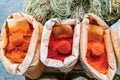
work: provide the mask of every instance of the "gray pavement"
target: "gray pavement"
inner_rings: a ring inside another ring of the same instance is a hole
[[[9,15],[16,12],[20,12],[22,8],[24,0],[0,0],[0,31],[2,27],[4,21],[8,16]],[[7,72],[4,67],[1,61],[0,62],[0,80],[24,80],[24,77],[22,76],[17,76],[7,73]]]

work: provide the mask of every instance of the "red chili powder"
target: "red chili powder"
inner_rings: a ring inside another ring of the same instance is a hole
[[[48,56],[46,57],[59,60],[64,61],[65,58],[71,55],[71,48],[70,48],[73,44],[73,39],[55,39],[53,33],[51,33],[48,47]],[[70,47],[70,45],[71,45],[71,46]],[[65,47],[62,47],[63,46]]]
[[[5,56],[13,63],[21,63],[24,59],[28,50],[29,45],[33,30],[29,30],[28,32],[25,32],[21,30],[18,30],[12,33],[8,33],[8,44],[6,49],[6,53]]]
[[[56,47],[57,51],[62,54],[69,54],[71,50],[71,45],[68,41],[64,40],[60,41]]]
[[[107,54],[106,53],[104,42],[99,42],[89,41],[88,44],[87,55],[86,55],[88,63],[89,64],[93,67],[99,72],[105,74],[107,74],[108,68]]]

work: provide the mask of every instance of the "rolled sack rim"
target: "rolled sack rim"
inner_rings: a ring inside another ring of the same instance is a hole
[[[7,71],[12,74],[17,75],[22,75],[26,72],[30,65],[34,56],[34,52],[30,52],[31,50],[29,48],[27,53],[26,56],[21,64],[15,64],[17,63],[12,64],[7,58],[7,57],[4,56],[4,55],[5,53],[6,52],[2,53],[4,52],[0,53],[3,55],[1,58],[3,59],[1,59]],[[37,31],[39,30],[35,25],[34,27],[33,22],[37,23],[37,21],[31,16],[27,14],[21,12],[17,12],[17,13],[10,14],[6,20],[5,21],[3,25],[1,33],[1,37],[4,35],[3,32],[4,34],[3,29],[6,27],[7,19],[12,19],[17,16],[27,18],[25,19],[29,22],[28,23],[32,24],[34,29],[33,31],[34,35],[35,35],[35,31],[39,32]],[[34,48],[36,48],[35,45],[37,44],[37,39],[36,41],[33,45],[33,43],[31,43],[31,41],[35,40],[32,38],[34,38],[33,35],[33,33],[31,37],[31,38],[29,46],[30,47],[30,46],[34,46]],[[0,49],[4,51],[4,49],[2,48]],[[3,44],[4,42],[2,38]],[[29,55],[32,54],[32,56]],[[1,46],[3,45],[2,43]],[[14,70],[13,68],[14,65]],[[36,49],[33,50],[34,51]],[[7,60],[7,63],[6,61]]]
[[[53,26],[56,24],[71,24],[69,25],[74,24],[76,24],[74,32],[75,32],[78,34],[76,35],[73,36],[79,36],[81,35],[77,33],[79,33],[80,29],[80,22],[78,20],[74,19],[68,19],[62,20],[59,18],[55,18],[48,20],[45,24],[43,30],[43,32],[41,40],[41,51],[40,49],[41,52],[40,59],[44,65],[45,64],[47,66],[57,68],[62,68],[67,66],[71,66],[75,65],[76,61],[77,62],[79,54],[79,47],[75,50],[77,50],[76,52],[74,49],[75,46],[79,46],[79,39],[81,37],[77,37],[75,41],[75,38],[73,38],[72,54],[71,56],[65,58],[64,61],[65,62],[63,62],[59,60],[47,58],[48,50],[49,41],[50,35],[52,31]],[[74,64],[71,63],[74,62]],[[44,49],[44,53],[43,51]],[[75,43],[77,44],[74,44]],[[76,53],[73,53],[74,52]]]
[[[92,13],[88,13],[88,15],[87,13],[83,19],[82,23],[81,24],[81,29],[80,44],[80,60],[82,61],[84,69],[86,68],[88,69],[86,69],[88,73],[89,73],[94,77],[101,80],[112,80],[113,77],[116,71],[116,63],[115,56],[114,54],[112,45],[109,31],[109,27],[107,25],[104,21],[101,20],[103,19],[101,19]],[[88,39],[87,38],[88,34],[87,27],[90,21],[91,20],[96,20],[94,21],[98,20],[96,21],[100,23],[97,24],[103,23],[104,22],[104,23],[105,24],[101,25],[105,32],[106,36],[107,37],[105,43],[106,41],[105,45],[106,43],[108,47],[107,48],[106,53],[107,51],[108,60],[108,64],[109,68],[108,69],[108,73],[105,75],[101,73],[96,70],[90,65],[88,63],[86,58],[87,50],[87,45],[88,41],[87,43]]]

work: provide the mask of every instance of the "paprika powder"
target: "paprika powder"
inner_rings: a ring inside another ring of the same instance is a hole
[[[48,47],[48,58],[56,59],[59,60],[64,61],[64,59],[72,54],[71,50],[72,52],[73,38],[73,37],[72,38],[70,37],[68,38],[68,35],[67,37],[63,36],[63,37],[57,38],[55,37],[59,37],[54,35],[56,34],[55,33],[53,30],[52,33],[51,33]],[[72,30],[71,32],[72,32],[72,36],[73,35],[73,29],[75,29],[71,27],[73,26],[70,26]],[[67,35],[67,34],[67,33],[64,29],[64,34],[63,35]],[[62,33],[61,34],[59,32],[59,36],[60,35],[62,36]],[[68,34],[69,36],[70,33]],[[54,28],[52,29],[54,30]],[[65,28],[65,25],[64,26]],[[68,28],[68,25],[67,26]]]
[[[70,45],[69,41],[63,40],[59,42],[56,49],[57,49],[58,52],[62,54],[66,54],[70,53],[71,49],[71,43]]]
[[[24,59],[28,50],[29,45],[33,30],[32,29],[27,31],[26,32],[21,30],[17,30],[11,33],[9,31],[8,36],[8,44],[6,49],[6,53],[5,56],[13,63],[22,63],[22,62]]]
[[[97,39],[94,40],[95,35],[98,37],[98,33],[97,35],[96,32],[96,30],[92,32],[96,34],[89,34],[88,35],[89,39],[88,40],[88,45],[86,59],[87,57],[88,64],[89,64],[93,67],[99,72],[105,74],[107,74],[108,69],[108,65],[107,56],[104,43],[104,40],[99,38],[101,40],[95,40]],[[104,34],[99,37],[104,38],[101,36],[104,36]],[[93,38],[92,40],[89,38]],[[93,37],[91,36],[93,35]],[[94,29],[94,26],[93,27]],[[89,30],[88,31],[89,33]]]
[[[115,76],[116,68],[116,61],[114,52],[113,45],[111,41],[110,29],[108,25],[99,17],[96,15],[92,13],[87,13],[84,17],[82,22],[81,25],[80,47],[80,60],[83,67],[85,71],[86,75],[87,75],[92,78],[94,78],[98,80],[113,80],[114,74]]]

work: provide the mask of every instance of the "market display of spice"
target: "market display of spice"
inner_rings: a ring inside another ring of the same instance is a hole
[[[120,40],[120,27],[119,29],[120,22],[120,0],[64,0],[25,0],[23,8],[21,12],[11,14],[5,21],[2,28],[0,44],[1,44],[1,55],[0,53],[1,60],[7,71],[8,72],[14,75],[24,75],[26,80],[44,79],[44,80],[48,79],[52,80],[119,80],[120,78]],[[78,78],[73,78],[74,72],[78,74]],[[61,74],[65,74],[64,78],[59,77],[58,75],[63,75]],[[52,74],[58,77],[47,77]],[[41,75],[47,75],[45,78]],[[73,76],[66,76],[70,74],[69,73]]]
[[[8,59],[13,63],[22,63],[22,62],[24,59],[28,50],[29,45],[30,41],[30,40],[32,33],[32,31],[34,30],[30,29],[29,25],[26,20],[19,20],[15,23],[16,24],[12,23],[12,19],[11,21],[8,21],[8,26],[10,27],[8,33],[8,42],[9,42],[7,47],[6,50],[6,54],[5,54]],[[20,26],[21,27],[18,26],[19,24]],[[23,28],[26,27],[26,29]],[[13,20],[14,22],[14,19]],[[17,27],[19,28],[16,28]]]
[[[93,28],[97,28],[98,27],[100,26],[94,27],[93,25],[92,28],[93,27],[92,29],[92,30],[89,29],[88,32],[88,38],[89,36],[88,40],[88,44],[87,53],[86,57],[89,64],[95,68],[95,69],[101,73],[106,74],[107,74],[108,66],[107,54],[106,53],[105,46],[103,38],[104,34],[103,36],[103,32],[102,30],[101,35],[95,33],[98,33],[96,31],[100,30],[101,29],[95,30],[97,29],[93,29]],[[93,38],[97,36],[98,38],[97,39]],[[90,27],[92,26],[88,26]],[[100,40],[97,40],[98,39]]]

